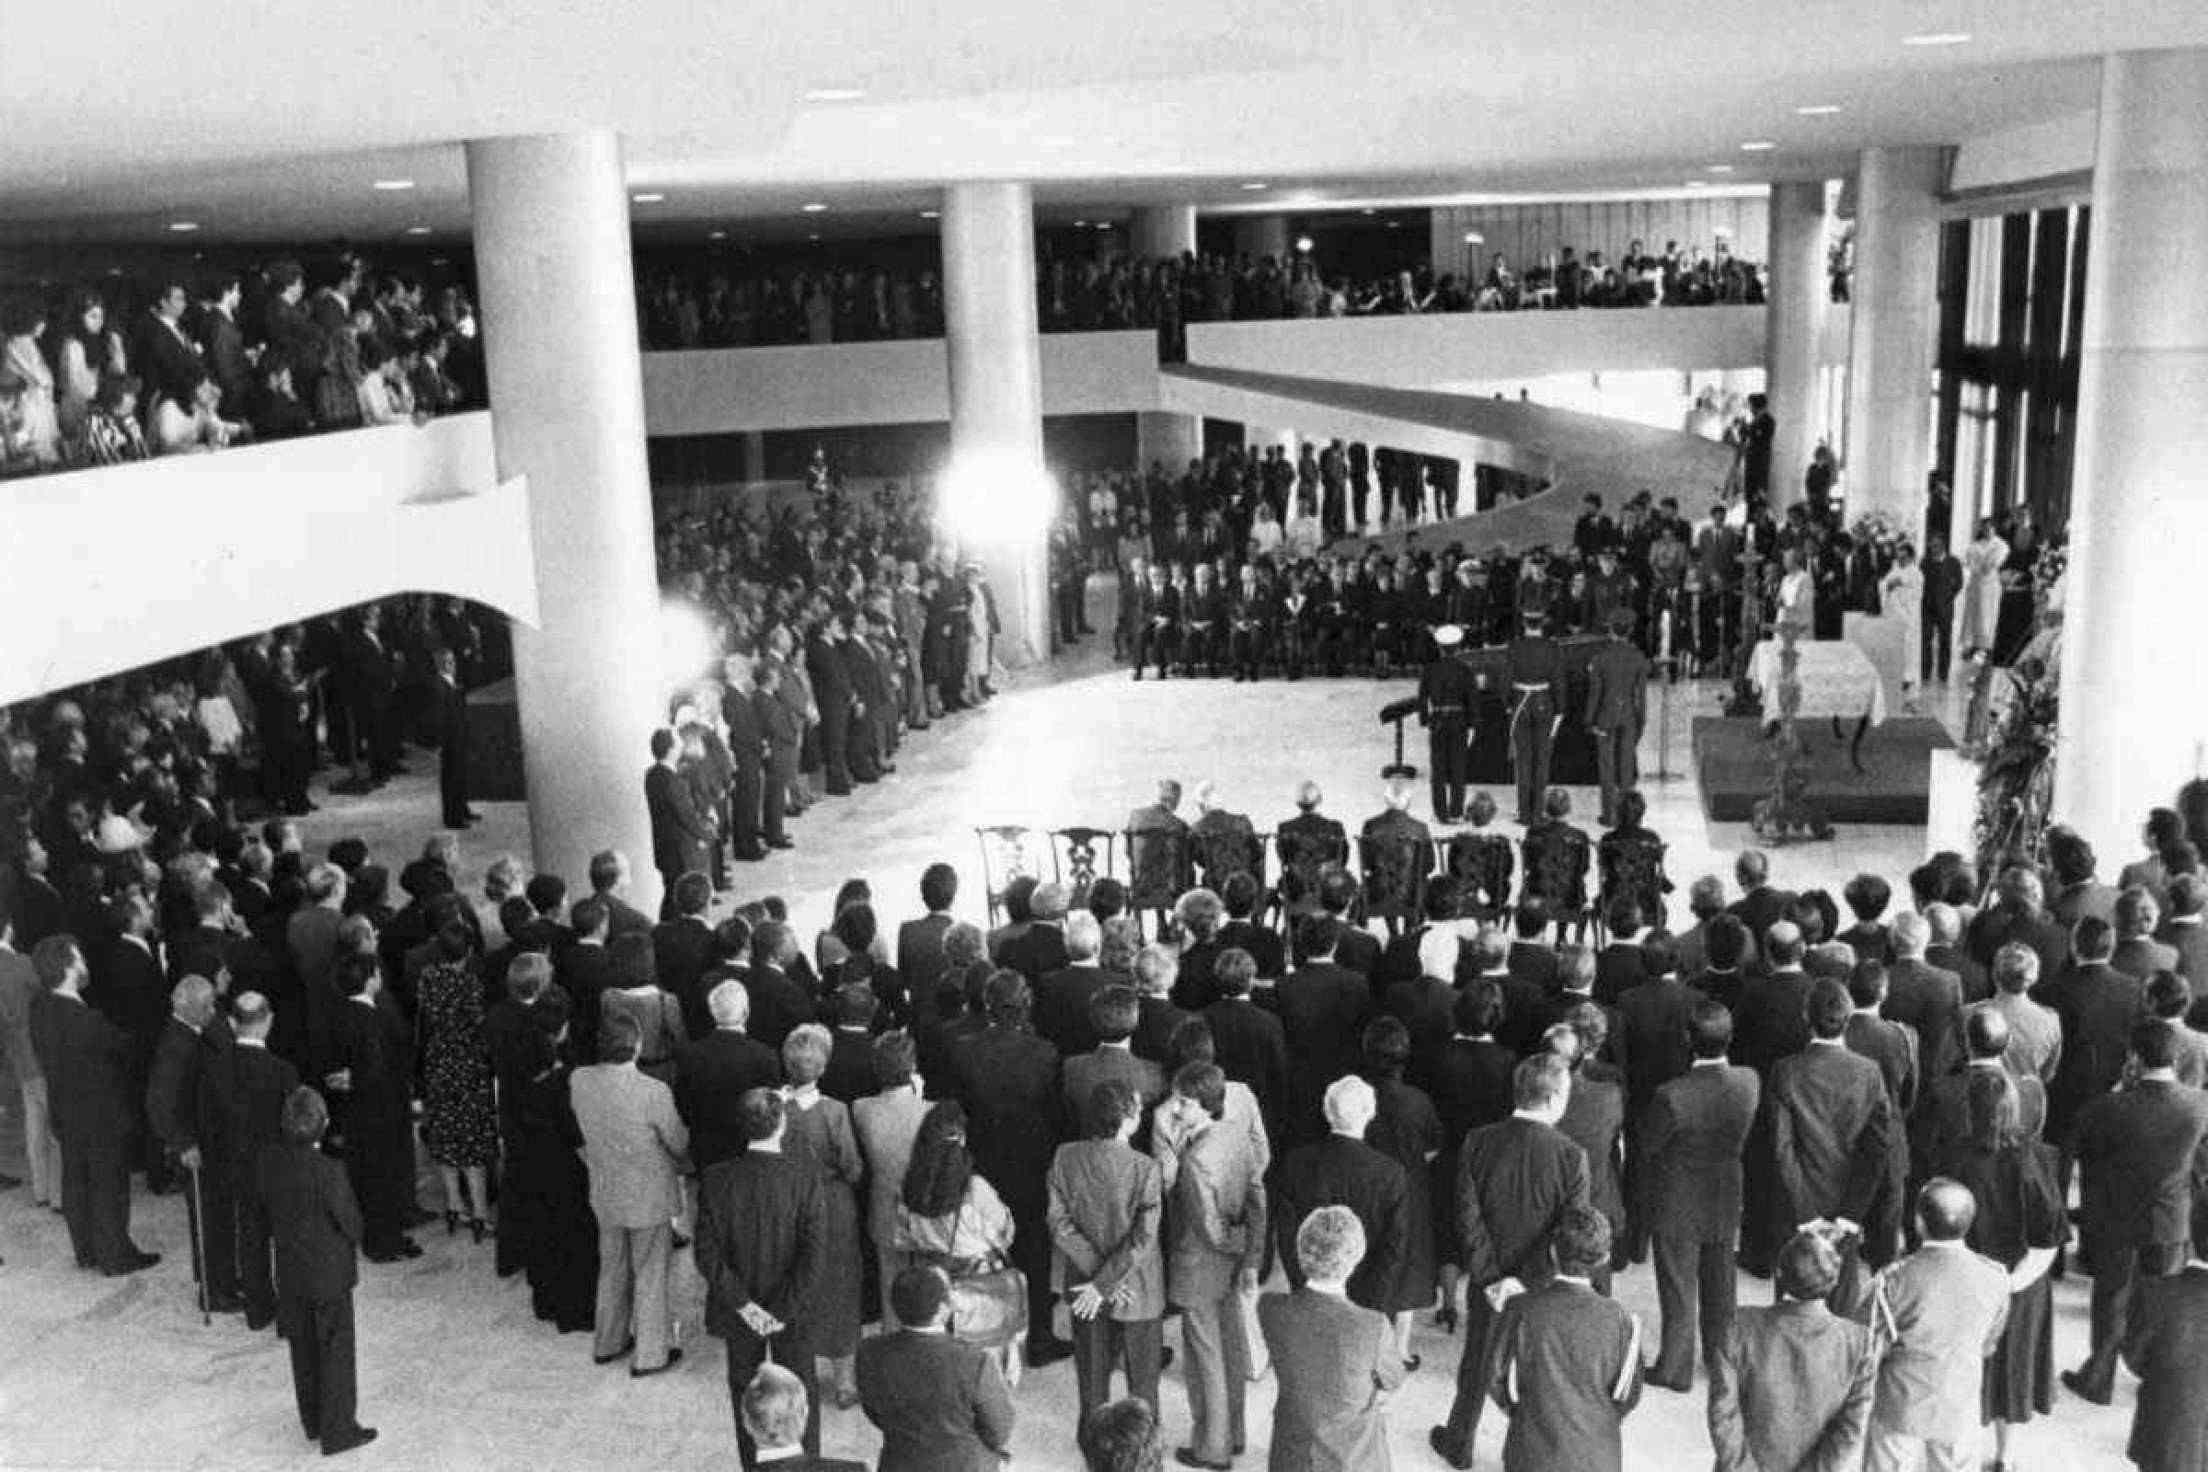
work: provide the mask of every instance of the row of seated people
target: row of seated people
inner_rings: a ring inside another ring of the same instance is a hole
[[[0,475],[32,474],[358,427],[409,422],[484,402],[474,311],[459,287],[444,287],[432,302],[416,278],[396,272],[374,277],[362,256],[345,253],[318,264],[312,280],[296,260],[275,260],[246,271],[213,271],[197,266],[154,277],[142,289],[125,279],[48,298],[20,298],[0,306]]]
[[[502,1180],[498,1260],[526,1274],[541,1317],[593,1336],[595,1357],[656,1375],[679,1359],[666,1313],[667,1246],[683,1173],[701,1175],[695,1242],[736,1405],[768,1352],[805,1382],[848,1380],[892,1446],[1009,1446],[1008,1372],[1075,1354],[1081,1409],[1100,1406],[1118,1362],[1155,1413],[1165,1304],[1182,1308],[1194,1466],[1231,1463],[1250,1360],[1239,1335],[1214,1334],[1277,1259],[1292,1295],[1319,1279],[1357,1308],[1363,1372],[1400,1384],[1418,1316],[1466,1339],[1440,1455],[1467,1466],[1487,1392],[1518,1365],[1505,1464],[1615,1467],[1640,1382],[1684,1391],[1706,1367],[1715,1446],[1752,1443],[1757,1466],[1828,1438],[1969,1443],[1983,1421],[2014,1428],[2051,1406],[2052,1261],[2070,1233],[2050,1142],[2076,1162],[2095,1292],[2091,1358],[2066,1382],[2090,1401],[2112,1396],[2126,1312],[2153,1326],[2189,1246],[2195,1160],[2208,1136],[2208,1046],[2183,1021],[2208,964],[2201,877],[2167,844],[2118,890],[2066,834],[2053,906],[2035,869],[2011,868],[1985,907],[1962,860],[1944,855],[1908,877],[1918,909],[1886,921],[1884,880],[1847,886],[1855,926],[1837,932],[1818,897],[1775,890],[1758,854],[1742,855],[1733,901],[1713,877],[1695,883],[1695,925],[1675,937],[1622,922],[1600,949],[1507,935],[1431,893],[1427,923],[1390,941],[1322,912],[1302,918],[1283,963],[1208,890],[1180,896],[1178,941],[1143,946],[1117,881],[1037,889],[1028,916],[987,933],[956,920],[957,873],[936,864],[921,879],[922,914],[887,934],[863,880],[847,885],[810,959],[766,900],[711,924],[706,876],[680,876],[674,915],[656,926],[621,900],[626,865],[606,853],[573,907],[558,876],[536,875],[489,926],[455,894],[449,838],[407,867],[401,912],[355,903],[373,862],[357,843],[311,867],[295,848],[267,893],[240,856],[190,849],[161,870],[118,873],[111,936],[30,941],[28,1032],[57,1106],[64,1207],[84,1266],[143,1271],[109,1170],[142,1122],[166,1163],[219,1161],[230,1191],[198,1216],[213,1301],[248,1312],[271,1302],[252,1153],[275,1142],[237,1131],[235,1029],[324,1092],[372,1260],[415,1255],[415,1100],[450,1224],[487,1227],[491,1172]],[[929,1417],[880,1365],[943,1306],[900,1286],[915,1265],[940,1272],[973,1379]],[[1734,1251],[1793,1298],[1868,1316],[1828,1375],[1800,1372],[1787,1325],[1735,1304]],[[1283,1391],[1275,1442],[1325,1436],[1292,1392],[1347,1399],[1362,1466],[1387,1432],[1373,1399],[1268,1333]],[[2134,1341],[2143,1436],[2198,1434],[2169,1400],[2208,1372]],[[1068,1245],[1063,1223],[1134,1219],[1172,1194],[1165,1232],[1127,1246],[1135,1282]],[[1663,1323],[1653,1366],[1608,1288],[1653,1254]],[[1571,1353],[1514,1360],[1511,1330],[1529,1314],[1560,1315]],[[1311,1217],[1333,1205],[1355,1217],[1360,1253],[1303,1255]],[[890,1286],[882,1336],[866,1340],[868,1273]],[[1805,1274],[1795,1229],[1808,1221],[1823,1247]],[[133,1082],[123,1062],[151,1033],[147,1070]],[[2177,912],[2161,944],[2151,882]],[[1070,1347],[1052,1326],[1059,1299],[1072,1311]]]

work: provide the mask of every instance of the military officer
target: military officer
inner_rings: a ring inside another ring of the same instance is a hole
[[[1433,813],[1437,822],[1454,822],[1462,819],[1469,769],[1468,723],[1475,689],[1472,672],[1457,655],[1465,635],[1456,624],[1441,624],[1432,632],[1437,655],[1424,667],[1419,690],[1419,717],[1429,734]]]
[[[1610,613],[1606,635],[1591,657],[1585,723],[1595,739],[1600,798],[1600,823],[1607,828],[1615,821],[1619,791],[1637,787],[1637,748],[1645,722],[1647,689],[1650,666],[1647,656],[1631,640],[1635,620],[1630,608],[1617,608]]]
[[[1513,703],[1511,746],[1518,805],[1518,822],[1529,827],[1541,819],[1556,728],[1561,719],[1559,706],[1564,680],[1563,658],[1558,644],[1545,634],[1546,616],[1541,609],[1527,609],[1523,615],[1523,633],[1509,645],[1507,662]]]
[[[1638,583],[1632,573],[1621,568],[1618,548],[1607,544],[1596,552],[1596,569],[1586,576],[1582,628],[1599,635],[1610,626],[1612,614],[1621,609],[1632,611],[1638,604]]]

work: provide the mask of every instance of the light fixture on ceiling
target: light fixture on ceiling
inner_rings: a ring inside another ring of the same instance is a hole
[[[632,194],[632,202],[638,204],[654,204],[664,202],[666,198],[665,193],[655,192],[640,192]]]
[[[1246,181],[1240,186],[1242,190],[1250,192],[1264,191],[1270,187],[1266,181]]]
[[[413,190],[417,185],[412,178],[390,178],[374,180],[371,188],[379,192],[401,192]]]
[[[716,229],[708,232],[708,239],[714,241],[726,240],[728,237],[728,232],[723,229]]]
[[[1685,187],[1692,189],[1702,189],[1708,187],[1707,181],[1699,179],[1691,179],[1685,182]]]
[[[432,233],[432,227],[425,224],[418,224],[407,228],[405,233],[410,236],[426,236]]]
[[[1073,222],[1075,228],[1087,228],[1090,222],[1085,219],[1078,219]]]
[[[1484,244],[1484,235],[1478,231],[1466,231],[1463,237],[1463,242],[1467,245],[1477,245]]]
[[[822,235],[818,232],[811,232],[808,237],[811,242],[818,242],[822,239]]]
[[[1094,223],[1094,229],[1098,231],[1109,231],[1114,228],[1113,222],[1106,220],[1101,220]]]
[[[1742,152],[1758,153],[1774,151],[1778,145],[1772,140],[1751,140],[1743,142],[1740,146]]]
[[[1839,104],[1822,103],[1797,106],[1795,110],[1797,115],[1807,117],[1835,115],[1842,110]]]
[[[1377,209],[1368,207],[1363,209],[1359,212],[1365,216],[1373,216],[1377,214]]]
[[[1735,171],[1735,166],[1731,164],[1718,163],[1706,166],[1707,172],[1719,174],[1729,174]]]
[[[1404,223],[1400,220],[1391,220],[1387,222],[1387,228],[1394,229],[1401,229]]]
[[[813,201],[802,204],[801,212],[808,214],[818,214],[826,212],[829,207],[825,202]]]
[[[1295,249],[1300,254],[1310,254],[1316,246],[1311,236],[1305,235],[1298,237],[1295,243]]]
[[[1951,32],[1925,32],[1905,36],[1901,41],[1905,46],[1920,47],[1941,47],[1965,44],[1972,39],[1971,33],[1955,31]]]
[[[804,94],[804,100],[809,103],[823,104],[844,103],[861,100],[867,95],[863,88],[840,86],[809,88]]]
[[[170,233],[186,234],[198,231],[200,227],[198,223],[190,220],[178,220],[170,223],[167,228]]]
[[[928,220],[936,220],[940,219],[941,213],[939,210],[929,209],[920,211],[920,218]]]

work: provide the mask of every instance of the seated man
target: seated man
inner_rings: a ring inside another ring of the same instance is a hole
[[[1369,911],[1386,919],[1391,935],[1421,908],[1425,882],[1433,868],[1435,858],[1430,828],[1407,812],[1414,790],[1409,782],[1399,778],[1390,780],[1384,792],[1385,808],[1363,825],[1360,840],[1366,899]]]

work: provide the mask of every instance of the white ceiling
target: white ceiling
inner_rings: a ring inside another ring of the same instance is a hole
[[[1727,182],[1840,175],[1865,144],[1945,143],[2093,105],[2100,53],[2137,47],[2208,44],[2208,6],[2117,0],[1550,0],[1535,8],[1361,0],[821,0],[802,6],[663,0],[331,0],[284,12],[253,0],[98,0],[28,8],[8,19],[9,76],[0,85],[0,239],[118,239],[159,237],[173,219],[197,221],[202,239],[396,238],[416,224],[457,239],[467,226],[460,138],[609,126],[628,137],[632,187],[669,196],[637,211],[640,225],[796,218],[801,202],[915,218],[950,178],[1030,177],[1046,203],[1098,207],[1171,199],[1242,208],[1479,193],[1677,187],[1715,162],[1738,166]],[[1909,47],[1905,35],[1969,31],[1965,46]],[[859,101],[807,102],[808,89],[862,89]],[[376,193],[373,179],[414,178],[411,192]],[[1798,117],[1798,105],[1840,103],[1834,116]],[[1752,138],[1778,143],[1769,154],[1739,151]]]

